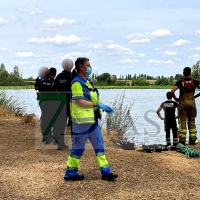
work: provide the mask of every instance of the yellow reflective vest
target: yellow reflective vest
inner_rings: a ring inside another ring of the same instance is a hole
[[[96,108],[88,108],[82,107],[75,103],[75,100],[73,99],[74,95],[73,94],[72,99],[70,105],[70,112],[72,121],[78,124],[94,124],[95,122],[95,112],[99,112],[99,117],[101,120],[101,110],[95,107]],[[99,97],[99,93],[97,89],[93,87],[93,85],[90,81],[89,79],[85,80],[78,75],[73,79],[72,84],[78,81],[81,85],[82,86],[84,99],[90,101],[94,103],[98,103],[100,102]],[[72,91],[72,94],[80,93],[80,91]],[[76,99],[76,96],[75,97]]]

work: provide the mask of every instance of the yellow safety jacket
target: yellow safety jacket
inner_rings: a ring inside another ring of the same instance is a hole
[[[80,91],[73,91],[73,88],[72,90],[72,99],[70,103],[70,112],[72,121],[78,124],[94,124],[95,122],[95,113],[97,113],[99,118],[101,119],[101,110],[96,107],[92,108],[88,108],[82,107],[75,103],[75,99],[78,97],[79,98]],[[72,84],[73,86],[73,83],[78,82],[81,84],[83,91],[83,99],[94,103],[98,103],[100,102],[99,97],[99,93],[98,91],[93,85],[89,79],[85,80],[78,75],[73,79]],[[76,94],[77,92],[77,96]]]

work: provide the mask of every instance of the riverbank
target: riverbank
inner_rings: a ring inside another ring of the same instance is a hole
[[[96,87],[99,89],[170,89],[173,87],[171,86],[158,86],[154,85],[150,86],[96,86],[95,84],[95,88]],[[26,86],[0,86],[0,90],[12,90],[27,89],[34,89],[34,86],[33,85],[30,85]]]
[[[0,158],[1,162],[0,171],[0,199],[77,199],[81,200],[86,199],[98,200],[107,199],[118,199],[122,200],[127,199],[178,199],[199,199],[200,194],[199,190],[200,182],[199,178],[200,170],[199,165],[200,159],[188,159],[182,154],[170,151],[150,154],[133,150],[127,151],[120,148],[114,142],[119,137],[115,133],[104,131],[104,135],[106,151],[106,155],[109,161],[113,171],[119,175],[119,179],[115,182],[106,182],[101,180],[99,170],[96,163],[95,156],[90,144],[88,143],[80,164],[80,173],[85,173],[85,180],[81,182],[64,182],[63,177],[66,165],[66,161],[69,154],[69,149],[60,151],[56,150],[56,146],[52,145],[48,146],[37,142],[41,141],[41,136],[38,130],[39,123],[33,124],[24,123],[19,117],[7,117],[7,119],[0,118]],[[65,138],[70,146],[70,133],[67,128]],[[200,143],[194,147],[200,150]]]

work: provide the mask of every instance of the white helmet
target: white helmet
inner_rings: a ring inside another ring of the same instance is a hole
[[[67,71],[71,71],[71,70],[73,67],[73,61],[70,59],[64,59],[62,62],[62,68]]]

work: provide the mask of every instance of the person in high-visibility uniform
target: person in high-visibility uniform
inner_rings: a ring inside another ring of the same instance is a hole
[[[191,78],[191,68],[189,67],[185,67],[183,71],[183,73],[184,77],[180,80],[176,82],[175,86],[173,86],[172,90],[171,90],[173,98],[177,101],[179,102],[178,110],[178,114],[180,122],[179,133],[179,143],[183,143],[185,146],[187,129],[186,124],[188,125],[189,135],[189,144],[191,145],[195,145],[195,142],[197,138],[196,134],[197,134],[196,126],[195,123],[196,113],[197,113],[195,100],[194,96],[196,88],[200,88],[200,84],[198,80]],[[176,97],[175,92],[178,88],[180,92],[179,97],[179,98]]]
[[[75,63],[75,68],[72,72],[72,88],[71,86],[72,94],[72,100],[70,105],[71,107],[70,111],[72,122],[72,148],[69,155],[67,163],[67,168],[64,175],[64,180],[84,180],[84,174],[78,174],[79,163],[85,149],[85,145],[88,138],[94,149],[96,155],[96,159],[101,172],[101,178],[104,180],[114,180],[119,176],[111,172],[111,169],[105,155],[104,144],[101,129],[98,123],[98,119],[101,119],[101,110],[103,110],[109,114],[112,114],[114,111],[108,106],[101,103],[99,99],[99,94],[98,89],[94,87],[88,76],[92,73],[92,69],[88,58],[78,58]]]
[[[167,146],[170,146],[170,150],[176,150],[176,146],[178,142],[177,133],[178,128],[177,127],[177,121],[176,123],[177,116],[175,116],[175,112],[178,106],[178,103],[172,100],[172,97],[171,92],[168,92],[166,93],[167,101],[162,102],[158,109],[157,108],[157,113],[158,117],[162,120],[164,120],[165,130],[166,134],[166,138]],[[170,131],[171,130],[172,130],[173,136],[173,144],[171,147]],[[161,115],[160,112],[163,108],[164,112],[164,119]]]

